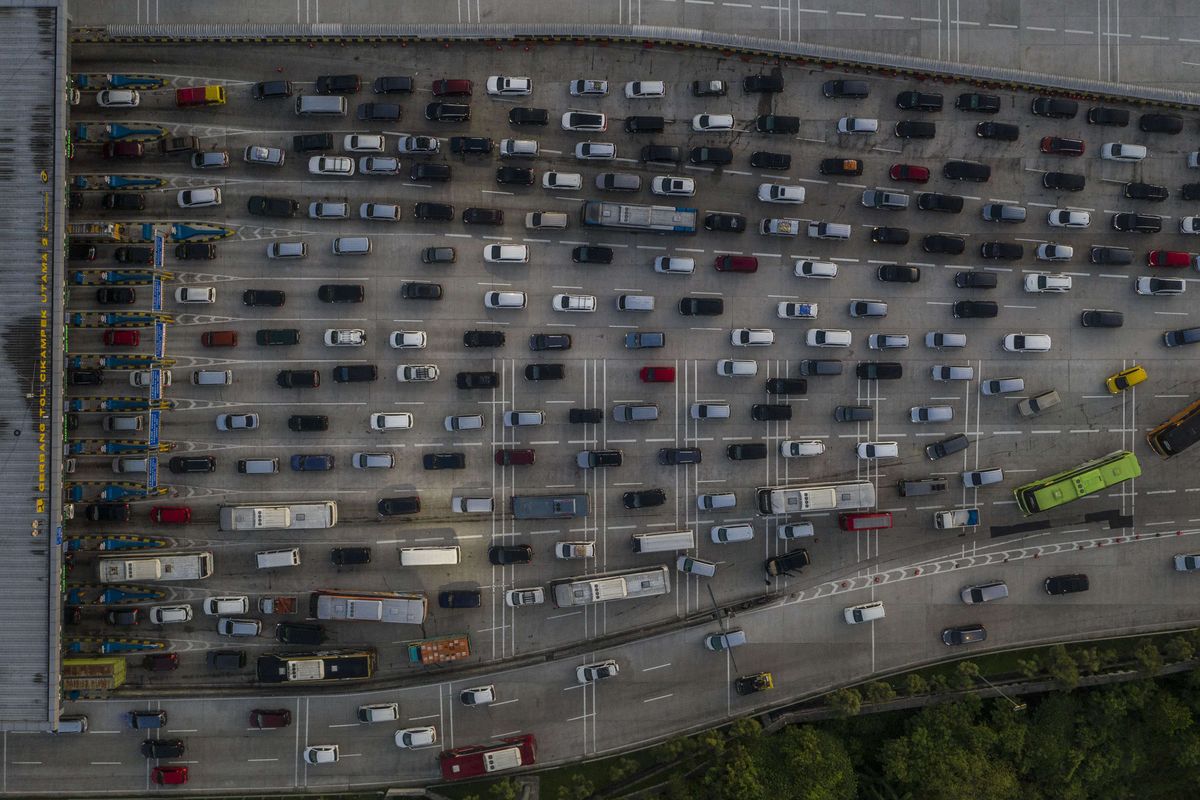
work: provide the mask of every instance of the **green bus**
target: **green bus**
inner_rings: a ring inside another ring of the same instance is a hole
[[[1016,503],[1025,515],[1043,512],[1079,499],[1138,476],[1142,473],[1136,455],[1128,451],[1115,451],[1104,456],[1090,460],[1059,473],[1018,487],[1014,491]]]

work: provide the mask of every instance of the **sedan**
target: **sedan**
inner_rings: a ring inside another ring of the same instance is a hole
[[[251,430],[259,428],[259,415],[255,413],[249,414],[221,414],[217,415],[215,422],[217,430],[222,431],[245,430]]]
[[[663,196],[694,196],[696,187],[694,179],[685,177],[665,176],[655,176],[651,182],[651,190],[653,194]]]
[[[1076,228],[1085,228],[1089,226],[1091,220],[1090,213],[1086,211],[1076,211],[1064,209],[1054,209],[1048,213],[1047,221],[1049,225],[1053,227]]]
[[[702,113],[694,116],[691,123],[692,130],[698,132],[728,131],[733,129],[735,125],[735,120],[733,116],[728,114],[714,114]]]
[[[448,453],[428,453],[423,456],[422,461],[424,469],[429,470],[456,469],[465,469],[465,454],[457,452],[450,452]]]
[[[928,168],[921,166],[902,164],[894,164],[890,167],[889,174],[890,180],[901,182],[925,183],[929,180],[930,172]]]
[[[397,747],[405,749],[428,746],[435,744],[437,739],[435,727],[414,727],[397,730],[394,735],[394,741]]]
[[[185,746],[183,741],[179,739],[149,739],[144,741],[141,746],[141,752],[147,759],[181,758],[185,752]]]
[[[1083,140],[1059,137],[1048,136],[1042,138],[1040,145],[1041,152],[1048,154],[1054,154],[1072,156],[1080,156],[1084,154],[1086,146]]]
[[[742,215],[730,213],[708,213],[704,219],[704,226],[706,230],[715,231],[740,233],[746,231],[746,220]]]
[[[218,206],[222,204],[222,196],[221,189],[217,187],[208,187],[206,188],[180,190],[177,195],[177,203],[180,208],[200,208]]]
[[[642,368],[639,372],[640,380],[645,383],[673,383],[675,380],[675,368],[667,366],[648,366]]]
[[[624,89],[626,99],[637,99],[660,98],[664,96],[665,92],[665,82],[653,80],[651,81],[631,81],[626,83]]]
[[[527,168],[506,166],[497,168],[496,175],[496,181],[499,184],[518,185],[532,185],[534,182],[534,176],[533,171]]]
[[[762,202],[797,204],[804,203],[806,194],[805,188],[800,186],[766,183],[758,185],[757,198]]]

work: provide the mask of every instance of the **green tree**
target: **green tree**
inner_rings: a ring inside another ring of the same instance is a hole
[[[1054,645],[1047,650],[1044,663],[1047,674],[1068,690],[1076,688],[1079,684],[1079,671],[1075,661],[1063,645]]]
[[[696,794],[689,782],[680,770],[672,770],[668,781],[661,795],[663,800],[694,800]]]
[[[830,708],[842,716],[856,716],[861,709],[862,697],[856,689],[844,687],[832,692],[826,696],[826,701]]]
[[[756,718],[748,717],[744,717],[739,719],[725,729],[727,739],[733,741],[758,739],[762,734],[762,727]]]
[[[615,761],[611,766],[609,770],[608,777],[609,782],[613,784],[621,783],[625,779],[639,770],[639,764],[634,758],[624,757]]]
[[[931,676],[929,682],[934,693],[944,693],[950,689],[950,682],[945,674],[939,672]]]
[[[656,762],[662,764],[669,764],[695,751],[697,746],[692,737],[678,737],[667,741],[654,748],[651,752]]]
[[[761,738],[753,747],[752,753],[757,764],[761,782],[772,800],[842,800],[855,797],[857,792],[857,781],[854,764],[846,747],[844,738],[814,726],[788,726],[774,735]]]
[[[767,800],[768,796],[760,779],[757,764],[750,754],[749,748],[740,743],[729,748],[723,757],[715,761],[706,771],[701,781],[705,789],[703,796],[712,800]]]
[[[862,696],[865,701],[870,704],[885,703],[896,698],[896,690],[887,681],[874,681],[867,684],[863,687]]]
[[[970,661],[960,661],[955,667],[955,673],[954,684],[956,688],[966,690],[972,689],[976,687],[981,683],[978,679],[980,672],[978,665]]]
[[[1133,655],[1135,660],[1142,671],[1152,675],[1158,672],[1163,666],[1162,656],[1155,642],[1150,639],[1141,639],[1135,649]]]
[[[914,672],[908,674],[905,678],[905,692],[910,696],[919,696],[928,693],[930,688],[928,683],[922,675]]]
[[[1172,637],[1166,641],[1163,650],[1167,658],[1173,662],[1179,662],[1191,660],[1195,654],[1195,649],[1189,637],[1182,635]]]
[[[521,784],[511,777],[506,777],[493,782],[489,788],[488,792],[490,800],[517,800],[521,793]]]
[[[1101,671],[1103,662],[1102,662],[1100,650],[1095,647],[1082,647],[1072,651],[1072,656],[1080,672],[1088,674],[1096,674]]]
[[[570,785],[560,787],[558,793],[558,800],[586,800],[591,797],[594,792],[594,786],[590,780],[584,775],[576,772],[571,779]]]
[[[1028,679],[1032,679],[1042,674],[1042,664],[1036,653],[1027,658],[1022,658],[1017,660],[1017,666],[1018,670],[1022,676]]]

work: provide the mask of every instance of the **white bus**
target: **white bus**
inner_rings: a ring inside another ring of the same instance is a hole
[[[756,490],[759,508],[763,514],[786,514],[833,510],[843,510],[875,507],[876,501],[875,486],[868,482],[797,486],[760,487]]]
[[[667,594],[670,590],[670,580],[668,566],[658,566],[653,568],[577,577],[552,582],[551,586],[555,607],[579,606],[619,599],[635,599]]]
[[[336,501],[319,501],[314,503],[265,506],[222,506],[219,510],[219,529],[223,531],[248,530],[278,530],[321,529],[334,527],[337,523],[338,511]]]
[[[349,592],[337,590],[319,590],[310,595],[310,616],[323,620],[372,621],[419,625],[425,622],[427,603],[425,596],[417,593],[373,592]]]

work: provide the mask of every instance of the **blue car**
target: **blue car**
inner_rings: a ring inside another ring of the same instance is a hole
[[[334,469],[334,456],[327,454],[297,454],[291,456],[290,461],[292,471],[328,471]]]

